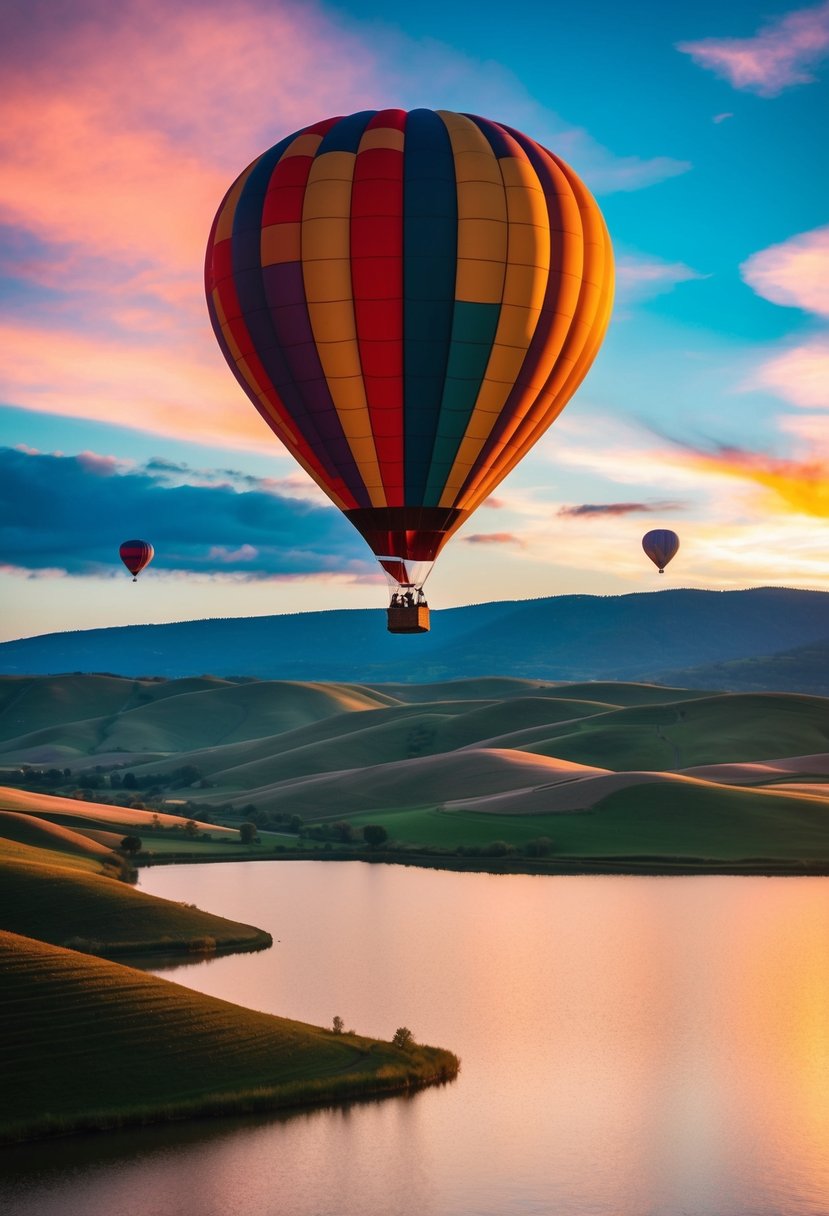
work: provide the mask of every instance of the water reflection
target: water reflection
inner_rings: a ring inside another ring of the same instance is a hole
[[[829,1211],[829,886],[824,879],[547,877],[447,873],[386,866],[295,862],[268,866],[174,867],[144,872],[143,888],[266,928],[275,936],[273,950],[176,970],[175,981],[260,1009],[327,1025],[335,1013],[360,1031],[387,1038],[404,1023],[422,1040],[455,1049],[464,1061],[456,1084],[413,1097],[283,1118],[186,1125],[16,1149],[17,1166],[0,1191],[15,1216],[216,1215],[370,1216],[374,1213],[594,1216],[649,1213],[661,1216],[811,1216]]]

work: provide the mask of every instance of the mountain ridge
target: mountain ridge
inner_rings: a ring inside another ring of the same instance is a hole
[[[738,591],[671,590],[602,597],[585,595],[494,602],[434,611],[432,633],[404,638],[387,634],[382,610],[356,609],[243,618],[214,618],[154,625],[134,625],[47,634],[0,643],[0,675],[38,675],[62,672],[99,672],[131,677],[158,676],[173,679],[210,674],[211,679],[246,678],[353,683],[427,683],[484,676],[566,681],[633,680],[694,684],[697,668],[702,686],[728,688],[730,675],[738,682],[747,675],[727,665],[764,660],[769,676],[758,669],[748,674],[765,688],[818,693],[829,691],[829,593],[785,588],[756,588]],[[809,689],[775,682],[774,667],[810,681]],[[810,652],[806,664],[767,662],[772,659],[805,648]]]

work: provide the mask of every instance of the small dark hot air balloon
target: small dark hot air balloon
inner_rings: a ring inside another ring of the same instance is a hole
[[[129,540],[122,543],[119,550],[120,558],[128,570],[133,576],[133,582],[137,581],[138,574],[152,561],[154,554],[154,548],[150,543],[142,540]]]
[[[672,560],[679,548],[679,538],[675,532],[665,529],[656,529],[648,532],[642,539],[642,546],[645,553],[657,567],[659,574],[663,574],[665,566]]]
[[[517,130],[477,116],[445,111],[367,111],[314,123],[280,141],[246,168],[227,192],[214,221],[208,242],[205,277],[208,307],[217,342],[240,385],[277,437],[363,536],[391,582],[390,631],[423,632],[430,628],[422,584],[445,543],[551,425],[581,383],[599,349],[613,306],[613,261],[610,240],[597,204],[574,171],[560,158]]]

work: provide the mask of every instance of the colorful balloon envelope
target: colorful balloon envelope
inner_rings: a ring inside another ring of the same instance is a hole
[[[424,109],[368,111],[315,123],[283,139],[251,164],[231,186],[214,220],[206,257],[206,298],[216,338],[239,383],[278,438],[366,539],[396,591],[420,588],[443,545],[550,426],[580,384],[597,353],[610,317],[613,291],[613,250],[599,208],[579,178],[561,159],[522,133],[479,116]]]
[[[128,570],[133,576],[133,582],[137,581],[138,574],[152,561],[154,554],[154,548],[150,543],[142,540],[129,540],[122,543],[119,550],[120,558]]]
[[[672,560],[679,548],[679,538],[675,532],[667,529],[656,529],[648,532],[642,539],[642,546],[645,553],[657,567],[659,574],[663,574],[665,566]]]

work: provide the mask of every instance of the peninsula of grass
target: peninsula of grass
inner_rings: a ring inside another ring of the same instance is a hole
[[[0,931],[0,977],[5,998],[0,1007],[0,1066],[8,1098],[0,1109],[0,1143],[203,1116],[229,1115],[333,1103],[404,1091],[456,1077],[460,1061],[448,1051],[415,1044],[406,1048],[354,1034],[338,1034],[310,1025],[241,1008],[118,964]]]
[[[141,892],[112,877],[78,867],[90,864],[83,858],[57,859],[45,851],[18,844],[10,848],[0,848],[0,925],[3,929],[56,945],[108,957],[154,953],[215,953],[264,949],[272,945],[272,937],[263,930]]]

